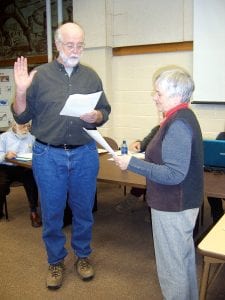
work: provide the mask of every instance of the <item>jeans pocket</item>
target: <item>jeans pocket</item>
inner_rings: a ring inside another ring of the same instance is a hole
[[[87,144],[86,145],[87,149],[91,151],[97,151],[96,144],[95,142],[91,142]]]
[[[33,155],[40,156],[41,156],[47,153],[48,151],[49,146],[45,145],[41,145],[40,143],[35,142],[33,146]]]

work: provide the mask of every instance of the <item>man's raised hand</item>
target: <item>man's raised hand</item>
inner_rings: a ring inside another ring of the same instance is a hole
[[[35,70],[34,70],[29,73],[28,74],[27,60],[28,59],[23,57],[23,56],[19,57],[18,57],[16,62],[14,64],[14,78],[17,90],[17,93],[22,93],[26,92],[27,88],[30,86],[34,76],[37,71]]]

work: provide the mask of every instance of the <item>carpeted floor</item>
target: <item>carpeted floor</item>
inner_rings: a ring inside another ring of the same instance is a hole
[[[68,300],[72,299],[81,300],[115,300],[119,299],[143,300],[147,299],[158,300],[162,299],[157,277],[154,256],[154,251],[151,230],[151,224],[145,220],[149,214],[145,203],[140,199],[136,211],[132,213],[120,214],[114,208],[117,203],[124,199],[123,190],[116,185],[101,183],[98,188],[98,211],[94,213],[95,223],[93,230],[93,251],[91,258],[95,268],[96,274],[95,278],[89,282],[84,282],[79,279],[74,271],[74,258],[70,244],[70,225],[64,228],[67,239],[67,248],[69,253],[65,261],[66,267],[65,279],[62,288],[56,291],[49,291],[45,286],[45,281],[47,270],[46,256],[41,236],[41,228],[34,228],[30,226],[28,204],[22,187],[13,188],[8,198],[8,206],[10,221],[6,222],[3,218],[0,222],[0,300],[24,300],[49,299]],[[217,279],[209,288],[207,300],[214,300],[225,299],[225,286],[224,281],[225,273],[224,268]],[[204,217],[204,226],[200,226],[198,236],[211,224],[211,219],[208,206],[206,202]],[[199,279],[201,275],[202,258],[197,252],[197,269]]]

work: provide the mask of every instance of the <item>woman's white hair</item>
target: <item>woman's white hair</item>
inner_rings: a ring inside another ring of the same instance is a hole
[[[162,72],[155,78],[155,84],[160,87],[164,89],[168,94],[169,97],[176,96],[180,96],[181,98],[181,102],[189,102],[195,87],[194,82],[190,75],[185,71],[183,69],[177,68],[172,68],[174,69],[169,69]]]

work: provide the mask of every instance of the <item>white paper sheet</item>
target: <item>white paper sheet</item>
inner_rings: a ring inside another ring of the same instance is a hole
[[[74,94],[69,96],[63,108],[60,113],[60,115],[64,115],[68,116],[79,117],[84,114],[93,111],[102,93],[102,91],[90,94]]]
[[[143,152],[130,152],[130,155],[137,158],[144,160],[145,158],[145,153]]]
[[[103,146],[104,150],[105,148],[114,158],[116,155],[116,153],[110,146],[98,131],[99,130],[90,130],[83,128],[96,142]]]
[[[143,152],[140,153],[128,151],[128,155],[135,157],[139,159],[140,159],[144,160],[145,158],[145,153]],[[118,151],[115,151],[115,153],[117,156],[121,156],[122,155],[120,150],[116,150]],[[113,158],[109,158],[109,160],[113,160]]]
[[[32,153],[18,153],[15,159],[19,160],[28,161],[32,160]]]
[[[99,154],[105,153],[109,152],[107,150],[98,148],[97,150]]]

